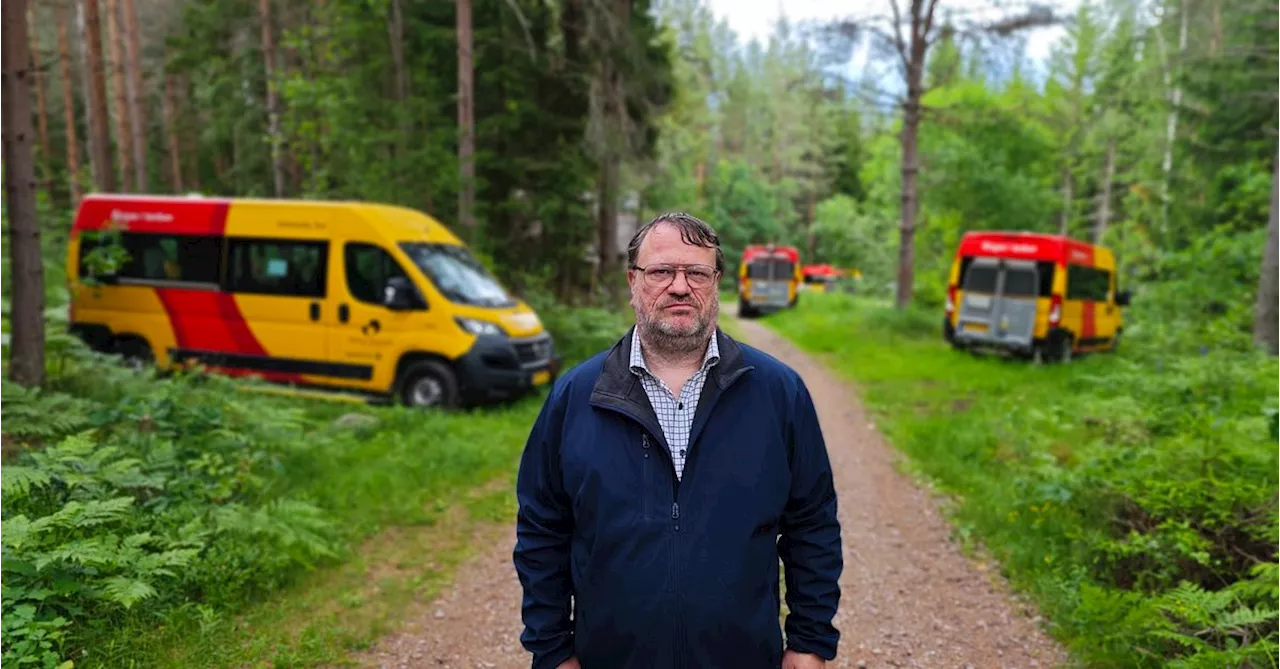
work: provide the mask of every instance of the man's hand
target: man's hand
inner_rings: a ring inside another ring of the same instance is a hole
[[[579,661],[575,656],[558,665],[557,669],[582,669]]]
[[[811,654],[801,653],[791,650],[787,650],[784,654],[782,662],[782,669],[824,669],[826,665],[826,661],[818,656]]]

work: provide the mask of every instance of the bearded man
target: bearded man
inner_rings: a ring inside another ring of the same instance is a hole
[[[532,669],[699,668],[750,669],[806,669],[824,666],[836,653],[839,632],[832,623],[840,599],[839,579],[843,566],[833,476],[813,402],[799,374],[767,354],[729,338],[718,326],[718,283],[725,266],[718,236],[706,223],[685,213],[661,214],[637,231],[629,246],[627,275],[636,324],[612,347],[564,374],[552,389],[525,445],[517,481],[518,512],[514,563],[523,589],[521,642],[532,655]],[[786,578],[785,644],[779,618],[779,559]]]

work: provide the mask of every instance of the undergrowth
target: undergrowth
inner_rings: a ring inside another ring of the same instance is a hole
[[[1067,365],[1036,366],[1026,362],[954,352],[941,341],[941,314],[896,310],[878,303],[834,295],[808,297],[796,311],[770,317],[765,321],[809,351],[827,353],[838,369],[857,381],[893,443],[910,456],[910,464],[955,499],[953,520],[960,540],[981,542],[1003,565],[1015,584],[1034,595],[1075,658],[1086,666],[1275,667],[1277,648],[1277,494],[1276,361],[1239,342],[1218,339],[1218,346],[1170,345],[1175,328],[1165,324],[1159,338],[1127,337],[1119,355],[1090,355]]]
[[[253,393],[242,381],[196,373],[166,375],[126,370],[115,360],[89,352],[55,325],[49,328],[49,384],[37,391],[6,382],[2,387],[4,448],[2,549],[3,667],[128,666],[167,664],[173,642],[203,648],[200,663],[234,662],[244,639],[225,623],[266,599],[284,595],[307,574],[351,561],[362,541],[389,528],[432,524],[471,489],[510,473],[542,399],[536,395],[502,407],[446,413],[395,408],[367,408]],[[540,310],[569,365],[615,341],[627,325],[617,314],[569,311],[551,306]],[[313,661],[332,659],[322,647],[307,655]]]

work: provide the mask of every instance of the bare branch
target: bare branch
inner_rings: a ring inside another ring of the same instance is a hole
[[[530,52],[530,57],[536,59],[537,54],[534,42],[528,22],[515,0],[506,0],[507,4],[514,13],[523,30],[524,35]]]
[[[998,36],[1005,37],[1011,34],[1034,28],[1052,26],[1062,22],[1062,18],[1057,16],[1050,7],[1042,6],[1031,6],[1026,13],[1006,17],[987,23],[984,27],[984,31]]]
[[[927,40],[933,26],[933,19],[938,0],[927,0],[927,2],[920,39]]]
[[[898,5],[898,0],[890,0],[891,7],[893,12],[894,42],[904,68],[904,76],[907,76],[910,71],[910,61],[905,43],[902,35],[901,26],[902,25],[901,12]]]

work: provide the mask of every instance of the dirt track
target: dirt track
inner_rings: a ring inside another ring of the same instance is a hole
[[[896,451],[884,443],[852,390],[815,361],[758,322],[739,321],[746,342],[775,356],[801,374],[814,397],[836,477],[845,554],[841,604],[835,623],[843,634],[834,667],[1018,668],[1059,666],[1066,656],[1034,623],[1034,612],[1008,598],[997,575],[962,556],[948,538],[948,527],[929,498],[893,467]],[[455,583],[400,630],[357,659],[368,667],[528,668],[530,657],[520,646],[520,590],[511,561],[514,532],[505,528],[489,528],[478,539],[484,547],[475,560],[461,567]]]

